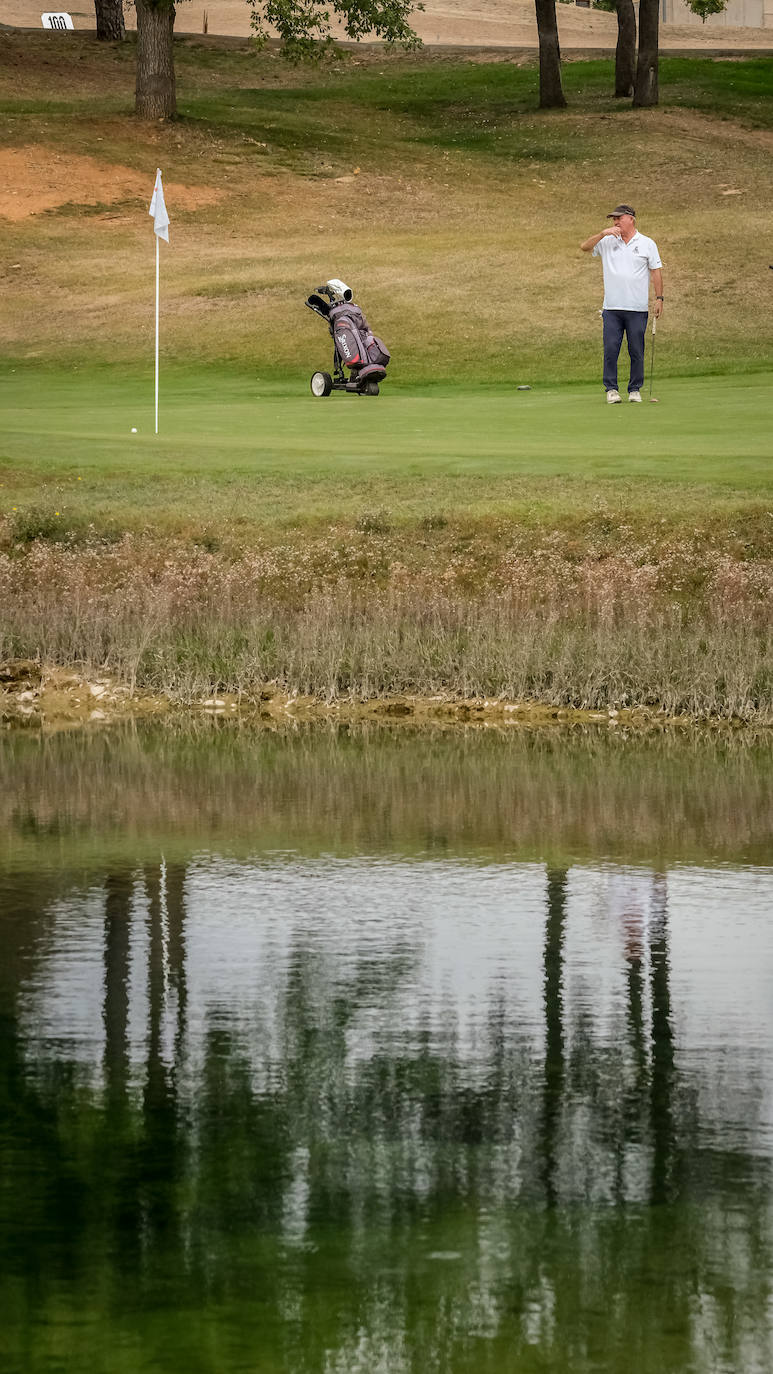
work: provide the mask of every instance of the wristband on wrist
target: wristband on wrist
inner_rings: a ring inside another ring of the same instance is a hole
[[[657,300],[664,301],[664,297],[662,296],[656,296],[655,299]]]

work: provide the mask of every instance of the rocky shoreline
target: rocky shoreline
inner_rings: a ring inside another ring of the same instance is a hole
[[[187,700],[142,690],[108,675],[85,675],[76,669],[42,664],[25,658],[0,664],[0,725],[7,728],[23,726],[46,729],[108,724],[121,720],[166,716],[217,717],[278,724],[324,721],[342,723],[367,720],[395,722],[512,725],[585,724],[647,728],[682,725],[749,729],[749,721],[708,717],[700,722],[685,715],[672,715],[655,708],[592,710],[548,705],[534,701],[510,701],[497,698],[462,698],[441,694],[325,700],[284,690],[277,683],[265,683],[253,695],[226,693]]]

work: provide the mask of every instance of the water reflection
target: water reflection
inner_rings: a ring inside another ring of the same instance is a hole
[[[203,846],[239,857],[272,850],[321,854],[429,854],[504,859],[541,857],[557,868],[572,858],[606,858],[661,867],[668,861],[768,864],[773,832],[773,742],[769,733],[625,736],[605,730],[418,730],[297,728],[286,732],[250,731],[228,722],[188,728],[131,725],[93,734],[79,732],[43,735],[31,731],[0,737],[0,864],[33,867],[88,863],[157,861],[159,854],[184,861]]]
[[[336,811],[314,816],[308,845],[277,846],[277,815],[297,842],[324,772],[308,739],[293,760],[261,757],[261,803],[230,852],[215,843],[256,760],[255,752],[211,772],[203,819],[183,801],[187,854],[174,816],[160,823],[155,859],[134,798],[122,804],[135,859],[116,838],[120,792],[109,783],[100,813],[84,784],[99,771],[83,747],[78,804],[57,812],[59,773],[22,772],[27,826],[7,825],[0,919],[0,1293],[3,1369],[183,1370],[402,1371],[769,1370],[772,1361],[773,869],[710,864],[698,841],[720,825],[703,798],[700,828],[689,831],[690,864],[680,860],[678,836],[647,841],[667,862],[610,862],[587,826],[581,863],[566,852],[569,782],[588,794],[577,760],[502,748],[520,792],[550,811],[550,779],[563,862],[495,845],[483,803],[506,776],[486,742],[455,755],[455,795],[466,799],[465,817],[436,797],[454,844],[426,846],[426,815],[417,814],[417,843],[360,848],[350,841],[368,827],[343,789]],[[396,778],[410,785],[417,741],[388,739],[381,817],[409,829]],[[191,742],[157,783],[168,798],[204,766]],[[638,784],[655,788],[664,760],[658,744],[651,766],[640,751]],[[763,782],[763,760],[748,757],[728,785]],[[624,795],[619,755],[609,756],[614,805],[639,807]],[[689,756],[681,759],[683,816],[693,815]],[[759,817],[747,817],[740,847],[765,844]],[[431,759],[419,747],[420,797],[431,797]],[[725,815],[727,769],[717,768],[713,793]],[[118,770],[145,776],[133,742]],[[696,765],[702,784],[710,780],[710,757]]]

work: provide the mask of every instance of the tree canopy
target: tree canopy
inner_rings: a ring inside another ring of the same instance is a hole
[[[348,38],[355,41],[369,34],[388,42],[409,48],[418,46],[420,41],[407,21],[413,9],[423,9],[411,0],[246,0],[252,12],[251,23],[257,40],[262,44],[268,40],[270,28],[279,36],[285,56],[300,58],[318,55],[331,41],[331,24],[336,18],[340,21]]]

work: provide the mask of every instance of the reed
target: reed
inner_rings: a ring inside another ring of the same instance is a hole
[[[218,552],[127,537],[114,544],[70,548],[37,541],[22,553],[0,554],[0,658],[30,656],[44,662],[113,674],[136,690],[156,692],[182,703],[221,691],[256,700],[268,684],[330,702],[406,695],[498,698],[601,710],[644,706],[691,717],[773,721],[773,636],[769,609],[773,592],[773,560],[742,561],[709,548],[700,560],[688,542],[661,550],[655,563],[637,546],[601,559],[587,554],[572,558],[554,546],[504,552],[494,565],[477,567],[468,552],[451,556],[431,568],[398,560],[388,538],[375,533],[376,548],[333,540],[327,551],[304,542],[229,558]]]

